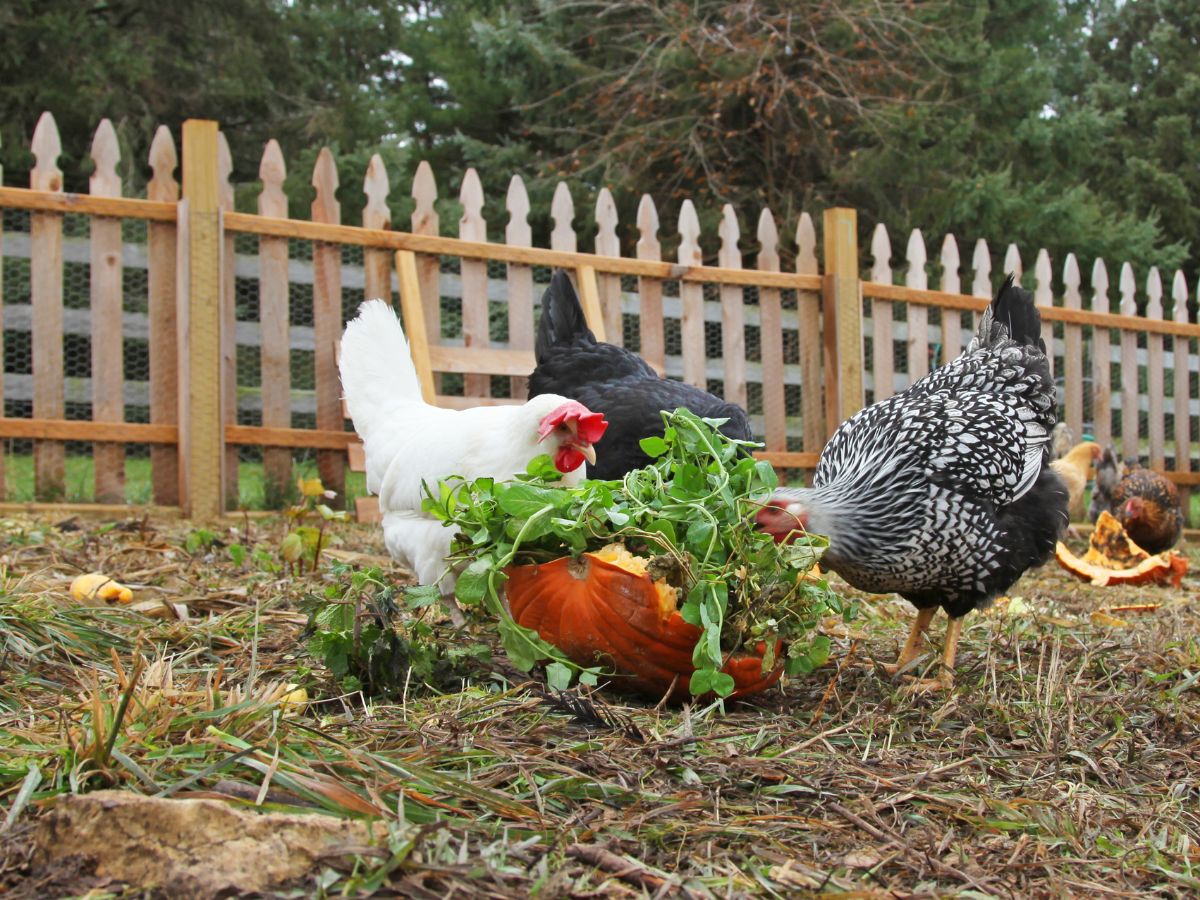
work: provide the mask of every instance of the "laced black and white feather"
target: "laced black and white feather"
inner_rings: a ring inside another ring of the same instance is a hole
[[[976,334],[964,354],[925,376],[903,392],[859,411],[839,427],[822,452],[811,488],[779,492],[797,499],[809,516],[808,530],[831,536],[827,564],[860,589],[879,592],[896,591],[911,597],[936,593],[951,601],[989,599],[1017,562],[1012,557],[1011,523],[1002,513],[1028,495],[1044,474],[1056,412],[1055,388],[1040,334],[1040,318],[1029,294],[1013,285],[1011,276],[982,317]],[[1011,581],[1031,563],[1023,563]]]

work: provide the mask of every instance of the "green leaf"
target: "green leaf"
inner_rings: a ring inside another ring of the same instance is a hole
[[[709,693],[713,688],[713,682],[717,672],[711,668],[697,668],[691,675],[689,688],[692,695],[697,696]]]
[[[657,458],[663,456],[668,450],[668,443],[661,437],[655,436],[651,436],[640,440],[640,446],[643,452],[648,456],[652,458]]]
[[[551,690],[562,691],[569,688],[573,679],[573,672],[569,667],[558,662],[552,662],[546,668],[546,673],[547,685]]]
[[[711,685],[712,690],[719,696],[723,698],[729,696],[734,690],[736,686],[734,678],[730,675],[724,672],[715,672],[712,678]]]
[[[546,508],[553,510],[562,504],[565,499],[564,493],[558,490],[525,483],[510,483],[496,486],[495,493],[500,509],[509,516],[525,519],[531,518],[537,513]]]
[[[404,587],[405,602],[410,609],[417,609],[429,606],[439,602],[442,596],[441,591],[436,585],[417,585]]]
[[[493,570],[493,560],[489,557],[482,557],[472,562],[458,578],[455,589],[455,594],[459,601],[470,606],[475,606],[482,602],[487,592]]]

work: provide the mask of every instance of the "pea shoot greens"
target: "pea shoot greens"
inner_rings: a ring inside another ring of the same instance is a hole
[[[802,534],[794,543],[780,544],[754,528],[754,513],[776,488],[776,475],[768,462],[755,460],[748,452],[758,445],[727,438],[716,429],[720,421],[702,419],[684,409],[664,414],[665,434],[642,440],[642,448],[655,462],[627,474],[622,481],[585,481],[571,488],[551,484],[560,477],[547,456],[535,458],[524,475],[513,481],[449,479],[427,494],[424,510],[458,529],[452,561],[464,565],[455,590],[463,605],[481,606],[498,618],[504,648],[514,664],[526,672],[541,660],[551,660],[546,673],[552,687],[566,687],[575,674],[585,683],[594,683],[601,670],[580,668],[531,631],[515,624],[502,600],[505,568],[596,550],[611,542],[622,542],[633,554],[664,559],[677,574],[682,619],[703,629],[693,657],[692,693],[726,696],[735,688],[732,677],[720,671],[730,652],[776,635],[787,645],[785,669],[789,674],[808,672],[825,661],[829,651],[828,639],[815,633],[819,619],[834,612],[850,619],[855,611],[818,578],[801,577],[815,565],[828,543],[822,536]]]

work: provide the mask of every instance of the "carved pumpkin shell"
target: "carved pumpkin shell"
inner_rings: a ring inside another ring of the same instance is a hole
[[[645,572],[630,571],[590,552],[576,558],[564,557],[545,564],[509,567],[505,588],[511,613],[518,624],[534,630],[579,665],[600,664],[625,677],[614,678],[613,686],[660,698],[679,677],[671,697],[681,699],[687,696],[690,677],[695,668],[691,656],[702,629],[685,622],[676,610],[674,588],[653,581]],[[781,642],[775,644],[776,667],[763,673],[762,656],[767,648],[760,642],[757,654],[733,656],[722,669],[735,679],[734,698],[759,692],[776,683],[782,673]]]
[[[1090,539],[1088,551],[1081,557],[1077,557],[1060,541],[1056,547],[1056,557],[1061,566],[1080,579],[1097,586],[1169,582],[1178,588],[1189,567],[1186,558],[1172,550],[1153,556],[1136,545],[1129,537],[1117,519],[1106,511],[1100,514]]]

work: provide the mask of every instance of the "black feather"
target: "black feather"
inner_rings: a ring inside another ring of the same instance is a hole
[[[661,377],[635,353],[614,345],[597,341],[588,327],[579,300],[566,272],[557,270],[542,300],[542,314],[535,346],[537,365],[529,380],[529,397],[550,393],[573,399],[605,415],[610,425],[603,438],[596,444],[597,464],[588,468],[589,478],[615,479],[634,469],[649,465],[650,459],[640,450],[641,439],[663,433],[662,412],[683,407],[702,417],[727,420],[720,430],[732,439],[752,440],[746,411],[693,386]]]

